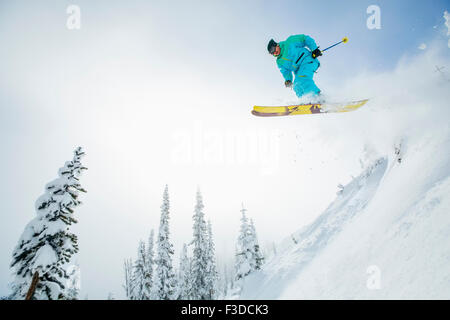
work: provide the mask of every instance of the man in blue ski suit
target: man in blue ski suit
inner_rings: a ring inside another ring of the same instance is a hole
[[[306,35],[301,34],[290,36],[284,41],[277,43],[272,39],[270,40],[267,48],[270,54],[277,57],[277,65],[281,72],[285,80],[285,87],[293,87],[293,88],[297,96],[300,97],[306,94],[311,94],[316,97],[320,92],[320,90],[316,85],[313,80],[314,73],[320,65],[320,63],[316,58],[322,54],[315,42],[312,38]],[[293,84],[292,82],[294,73],[295,77]]]

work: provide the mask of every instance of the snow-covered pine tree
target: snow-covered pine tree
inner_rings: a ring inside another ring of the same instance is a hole
[[[239,280],[251,273],[252,269],[250,262],[252,254],[251,255],[253,242],[249,230],[248,220],[246,216],[246,210],[243,205],[241,211],[242,215],[241,220],[241,225],[236,248],[235,280]]]
[[[192,287],[191,262],[187,252],[187,246],[188,245],[184,244],[180,257],[180,262],[178,278],[177,284],[178,284],[178,294],[177,300],[187,300],[191,299]]]
[[[229,263],[223,263],[223,297],[227,297],[229,293],[229,291],[234,289],[234,285],[235,277],[234,269],[233,267],[229,267]],[[231,264],[235,263],[233,261]]]
[[[191,298],[194,300],[205,300],[209,298],[206,277],[207,277],[208,259],[208,240],[206,223],[204,217],[203,209],[204,207],[200,190],[198,190],[196,197],[196,204],[193,218],[194,222],[193,227],[193,239],[191,243],[193,246],[192,269],[192,274],[193,288]]]
[[[208,237],[207,250],[206,257],[207,255],[206,281],[206,290],[209,301],[210,300],[216,299],[218,295],[218,275],[216,263],[215,252],[215,247],[212,232],[212,226],[210,221],[208,221]]]
[[[219,284],[220,292],[219,299],[223,300],[227,296],[228,290],[228,281],[227,268],[225,263],[223,263],[222,266],[222,278],[221,276],[219,280]]]
[[[147,272],[147,276],[146,278],[147,280],[146,285],[147,291],[149,294],[150,299],[153,299],[153,294],[154,276],[154,262],[155,264],[154,257],[154,230],[152,229],[150,233],[150,234],[148,242],[147,259],[146,260],[147,264],[146,268]]]
[[[70,300],[78,300],[79,293],[80,289],[80,269],[78,264],[75,264],[68,268],[67,271],[69,274],[69,279],[67,289],[67,299]]]
[[[70,265],[72,256],[79,251],[77,237],[69,228],[72,224],[78,222],[74,217],[74,209],[80,205],[79,192],[87,192],[80,186],[79,177],[86,168],[82,166],[81,159],[84,155],[82,148],[78,147],[74,152],[73,160],[66,162],[64,166],[58,170],[59,177],[46,185],[45,192],[36,202],[37,217],[28,223],[14,251],[11,266],[14,270],[15,278],[12,285],[12,299],[24,299],[29,288],[33,276],[37,271],[38,281],[32,299],[69,299],[67,292],[68,284],[71,280],[67,269]]]
[[[126,296],[129,300],[133,299],[133,286],[134,288],[133,281],[133,265],[131,259],[125,259],[124,263],[125,283],[123,286],[125,291]]]
[[[263,264],[263,262],[264,258],[260,249],[259,243],[254,224],[252,219],[250,219],[250,226],[249,224],[250,231],[252,235],[253,245],[253,250],[252,269],[253,271],[258,270],[260,270]]]
[[[255,228],[252,219],[249,224],[246,214],[246,210],[242,204],[242,209],[241,226],[237,245],[236,256],[235,276],[236,280],[242,279],[253,271],[260,270],[264,259],[260,250]]]
[[[176,285],[175,275],[172,264],[172,257],[174,253],[173,246],[169,240],[169,211],[170,207],[168,190],[168,186],[166,185],[163,196],[163,203],[161,207],[161,214],[159,232],[157,242],[157,257],[155,261],[156,266],[155,279],[154,283],[155,287],[154,293],[157,300],[169,300],[174,298]]]
[[[132,299],[135,300],[150,300],[150,292],[148,286],[148,282],[147,275],[148,277],[147,268],[147,255],[144,241],[139,242],[137,259],[134,264],[132,282],[133,282]]]

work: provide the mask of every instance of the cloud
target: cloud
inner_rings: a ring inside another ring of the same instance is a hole
[[[447,28],[447,36],[450,36],[450,13],[446,11],[445,11],[443,16],[446,21],[445,24]],[[450,49],[450,38],[448,41],[448,46]]]

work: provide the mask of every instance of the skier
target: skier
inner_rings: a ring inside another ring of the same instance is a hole
[[[289,37],[284,41],[278,43],[271,39],[268,44],[267,48],[270,54],[271,54],[277,58],[276,62],[285,80],[285,87],[292,87],[299,98],[307,94],[310,94],[315,97],[318,97],[321,90],[317,87],[313,80],[314,73],[320,65],[320,63],[317,58],[322,55],[322,53],[312,38],[303,34],[298,35],[293,35]],[[293,78],[292,74],[296,75],[293,84],[292,82]]]

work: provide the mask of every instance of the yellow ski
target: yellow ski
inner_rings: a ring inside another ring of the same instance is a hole
[[[345,103],[335,103],[313,104],[292,105],[288,106],[254,106],[252,111],[252,115],[266,117],[282,116],[295,115],[310,114],[327,113],[346,112],[353,111],[364,105],[369,99],[364,100],[356,101]]]

